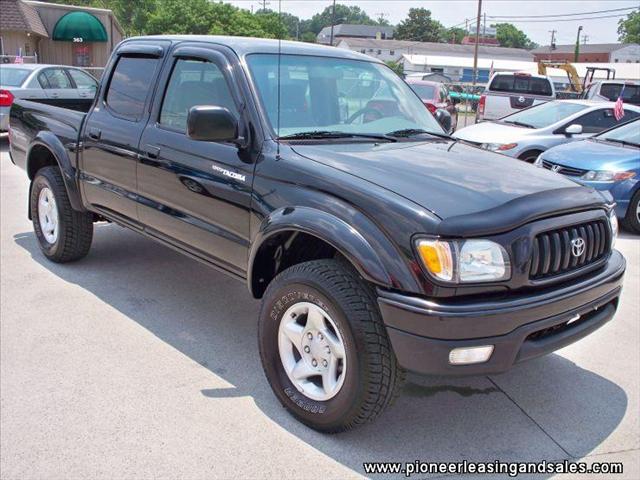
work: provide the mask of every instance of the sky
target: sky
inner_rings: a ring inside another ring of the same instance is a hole
[[[405,19],[410,8],[424,7],[432,11],[432,17],[448,27],[465,23],[465,19],[474,19],[477,13],[477,0],[472,0],[336,0],[340,3],[359,6],[371,16],[377,18],[382,12],[393,25]],[[590,1],[580,0],[569,1],[565,0],[483,0],[482,9],[487,16],[487,24],[498,21],[489,16],[525,16],[589,12],[639,6],[638,0],[629,1],[625,0]],[[587,43],[608,43],[617,42],[617,21],[622,17],[587,20],[576,20],[557,22],[550,21],[534,22],[527,22],[508,20],[526,33],[530,39],[541,45],[548,45],[550,40],[550,30],[556,29],[556,44],[570,44],[575,43],[578,26],[583,25],[582,34],[587,35]],[[332,0],[281,0],[282,11],[290,13],[302,18],[309,18],[332,4]],[[245,9],[262,9],[262,0],[224,0]],[[267,8],[278,11],[278,0],[267,0]],[[629,11],[588,15],[586,17],[625,14]]]

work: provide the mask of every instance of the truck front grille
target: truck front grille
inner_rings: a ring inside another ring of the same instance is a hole
[[[598,261],[610,250],[610,231],[604,220],[598,220],[587,223],[545,232],[539,234],[534,238],[529,278],[533,280],[543,279],[564,274]]]
[[[587,170],[564,166],[563,165],[555,164],[546,160],[543,160],[543,165],[545,169],[548,169],[561,174],[569,176],[579,177],[585,174]]]

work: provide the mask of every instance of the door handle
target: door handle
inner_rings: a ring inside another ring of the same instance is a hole
[[[147,145],[144,147],[144,151],[147,157],[153,159],[157,159],[159,156],[161,148],[153,145]]]
[[[96,128],[90,128],[88,132],[89,139],[90,138],[94,140],[99,140],[101,137],[101,130],[100,130]]]
[[[50,94],[52,98],[58,98],[59,96],[59,94],[57,93],[52,92],[51,94]]]

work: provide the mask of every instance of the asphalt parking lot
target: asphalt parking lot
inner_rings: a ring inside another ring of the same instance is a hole
[[[614,478],[640,479],[640,238],[624,232],[617,245],[629,261],[625,289],[616,319],[588,338],[547,357],[523,364],[504,375],[453,380],[445,378],[410,379],[396,403],[378,422],[345,434],[326,436],[308,429],[287,415],[271,392],[260,367],[256,335],[257,302],[251,299],[244,285],[134,233],[112,225],[98,224],[89,257],[75,264],[59,265],[47,262],[40,253],[26,213],[28,185],[26,175],[10,163],[5,138],[0,139],[1,216],[0,411],[0,475],[2,479],[159,478],[355,478],[363,475],[363,461],[494,461],[527,461],[581,459],[591,462],[623,461],[625,473]]]

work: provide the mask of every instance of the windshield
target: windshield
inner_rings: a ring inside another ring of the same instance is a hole
[[[291,136],[306,132],[323,131],[381,135],[401,130],[423,130],[441,135],[445,133],[435,119],[406,84],[388,67],[377,63],[337,58],[282,54],[280,61],[280,109],[278,113],[278,54],[252,54],[247,57],[249,67],[261,101],[271,126],[279,137]]]
[[[640,146],[640,121],[633,121],[599,135],[596,137],[599,139],[617,142],[624,142]]]
[[[415,84],[408,84],[416,93],[420,98],[425,99],[433,99],[435,96],[435,88],[429,85]]]
[[[559,101],[559,102],[552,101],[538,105],[502,118],[501,121],[505,123],[510,123],[518,125],[529,126],[533,128],[543,128],[560,121],[587,108],[587,105]]]
[[[0,85],[5,86],[11,86],[16,87],[21,86],[31,71],[27,69],[9,68],[5,67],[0,69]]]

